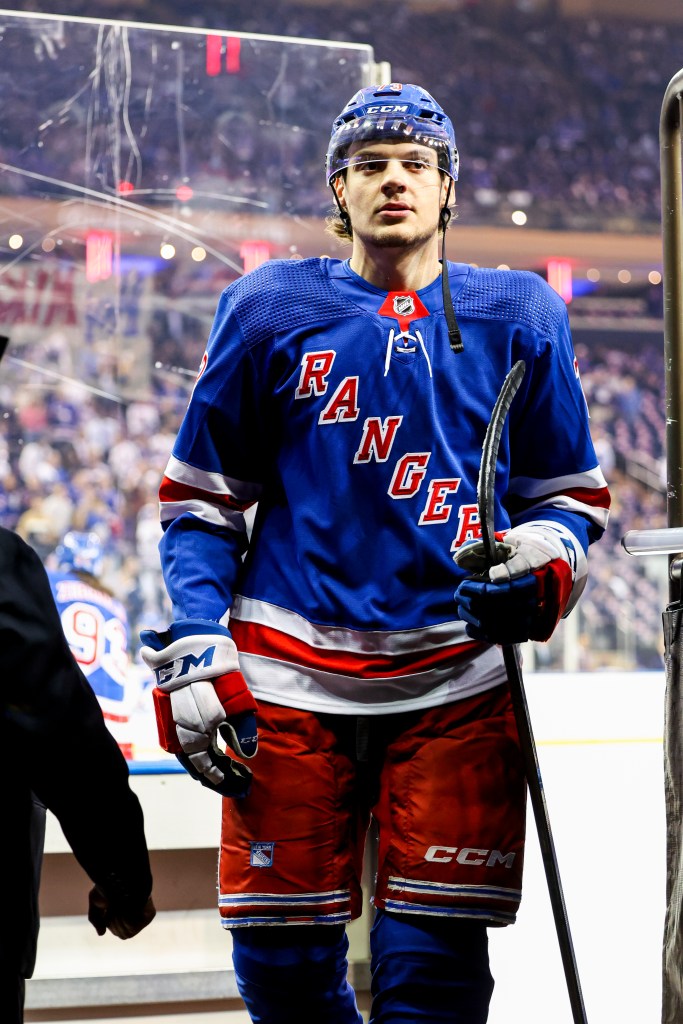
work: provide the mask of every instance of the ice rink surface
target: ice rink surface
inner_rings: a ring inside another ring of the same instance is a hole
[[[661,1018],[661,946],[665,907],[665,821],[662,756],[664,674],[646,673],[625,676],[607,673],[582,676],[528,676],[526,687],[554,839],[589,1024],[652,1024]],[[491,964],[496,983],[488,1024],[571,1024],[572,1017],[533,817],[529,822],[524,897],[516,926],[490,933]]]

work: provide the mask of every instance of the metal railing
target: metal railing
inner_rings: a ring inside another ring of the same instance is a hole
[[[683,577],[683,216],[682,123],[683,73],[682,69],[670,81],[663,99],[660,121],[660,160],[662,200],[665,386],[666,412],[667,529],[634,531],[621,538],[624,548],[633,554],[660,553],[669,555],[669,604],[663,616],[666,672],[666,688],[664,718],[664,782],[666,813],[666,908],[662,949],[662,1024],[677,1024],[683,1012],[683,916],[681,912],[683,888],[683,824],[681,818],[683,799],[683,718],[681,714],[683,673],[683,623],[681,605],[681,581]]]
[[[670,556],[669,574],[670,601],[677,601],[680,595],[680,582],[683,563],[683,193],[682,136],[683,68],[669,82],[662,103],[660,119],[660,165],[662,200],[662,225],[666,431],[667,529],[630,531],[621,539],[625,550],[633,555],[666,554]]]

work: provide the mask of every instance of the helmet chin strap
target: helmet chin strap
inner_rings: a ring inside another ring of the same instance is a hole
[[[345,229],[349,235],[349,237],[352,237],[351,224],[350,217],[347,211],[342,207],[336,190],[333,184],[331,184],[333,194],[338,208],[339,214]]]
[[[461,353],[464,349],[461,332],[456,319],[449,281],[445,248],[446,236],[446,228],[451,216],[448,207],[453,181],[449,176],[449,184],[446,199],[440,215],[442,229],[441,270],[442,293],[450,346],[454,354]]]

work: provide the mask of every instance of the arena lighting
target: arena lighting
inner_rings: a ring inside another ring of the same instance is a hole
[[[226,46],[226,71],[230,74],[235,74],[239,73],[240,69],[241,41],[238,37],[228,36]]]
[[[221,73],[222,69],[223,37],[215,34],[209,34],[206,38],[206,74],[211,77],[215,77]],[[225,69],[228,74],[238,74],[241,69],[241,41],[238,37],[228,36],[225,41]]]
[[[193,198],[193,189],[188,185],[184,184],[177,187],[175,194],[177,199],[182,202],[187,202]]]
[[[526,213],[522,210],[514,210],[511,215],[511,220],[515,225],[522,226],[526,224],[528,219]]]
[[[90,283],[107,280],[112,276],[113,264],[113,236],[110,232],[98,230],[90,230],[86,236],[86,280]]]
[[[497,270],[502,270],[506,271],[510,270],[510,266],[504,263],[502,263],[497,266]]]
[[[197,262],[201,262],[205,259],[207,254],[205,249],[201,246],[197,246],[192,249],[191,253],[191,257],[193,261]]]
[[[118,182],[117,189],[118,194],[127,194],[132,192],[135,190],[135,186],[130,182],[126,180],[122,180]]]
[[[632,275],[630,271],[626,269],[623,269],[618,272],[617,277],[620,283],[625,284],[629,283],[632,279]]]
[[[8,242],[10,249],[16,250],[20,248],[23,244],[23,236],[17,233],[10,236]]]
[[[600,271],[596,268],[589,268],[586,272],[586,276],[588,280],[592,282],[596,282],[600,280],[601,276]]]
[[[166,260],[170,260],[174,258],[176,254],[176,250],[174,246],[170,243],[163,243],[160,247],[160,256]]]
[[[49,237],[44,238],[41,244],[42,250],[47,253],[54,251],[56,244],[53,238]]]
[[[243,242],[240,248],[240,256],[243,261],[245,274],[249,272],[270,259],[270,245],[267,241],[249,240]]]
[[[662,276],[660,272],[656,270],[651,270],[648,275],[648,280],[651,284],[656,285],[660,284],[662,280]]]
[[[206,74],[212,77],[221,73],[221,63],[222,41],[220,35],[209,34],[206,38]]]
[[[572,300],[573,294],[572,267],[570,261],[563,259],[549,259],[546,264],[547,276],[547,281],[551,286],[563,299],[568,305]]]

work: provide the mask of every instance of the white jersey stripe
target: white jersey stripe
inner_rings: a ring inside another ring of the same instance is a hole
[[[235,599],[231,613],[232,618],[269,627],[280,631],[315,648],[344,651],[356,654],[398,656],[414,652],[424,653],[444,647],[472,643],[465,631],[465,624],[458,620],[449,621],[426,627],[399,631],[355,630],[343,627],[314,624],[295,612],[272,604],[238,595]]]
[[[246,532],[245,518],[241,512],[229,509],[196,499],[182,501],[160,503],[160,519],[162,523],[178,518],[182,514],[189,513],[204,521],[226,527],[231,530],[239,532]]]
[[[385,909],[396,913],[415,914],[442,917],[461,918],[492,921],[504,925],[515,923],[516,913],[490,908],[475,909],[456,906],[443,907],[388,899],[384,903]]]
[[[286,906],[302,904],[329,903],[341,903],[350,900],[350,890],[342,890],[329,892],[296,894],[255,894],[249,893],[219,894],[219,906],[236,906],[244,904],[262,905],[275,904]]]
[[[438,706],[478,694],[506,682],[506,675],[500,647],[491,647],[478,651],[476,655],[422,672],[387,678],[359,678],[284,662],[252,654],[239,653],[240,667],[249,687],[257,699],[306,710],[342,714],[386,714]]]
[[[599,490],[608,486],[600,467],[594,469],[579,473],[544,479],[518,476],[510,479],[508,489],[509,493],[528,498],[539,497],[547,494],[582,488]]]
[[[524,507],[524,515],[530,512],[548,510],[552,508],[559,509],[565,509],[572,512],[578,512],[595,523],[602,529],[606,528],[609,516],[609,509],[589,505],[564,494],[557,494],[548,500]]]
[[[221,922],[224,929],[229,930],[242,927],[248,927],[256,925],[275,926],[288,923],[306,925],[314,925],[321,922],[336,923],[343,923],[352,920],[350,911],[345,912],[316,914],[314,918],[310,915],[300,916],[285,914],[276,916],[246,917],[222,917]]]
[[[431,893],[439,895],[458,897],[464,895],[480,898],[487,898],[500,899],[520,902],[522,894],[521,890],[507,887],[429,882],[424,882],[390,876],[388,882],[388,888],[391,890],[420,893]]]

